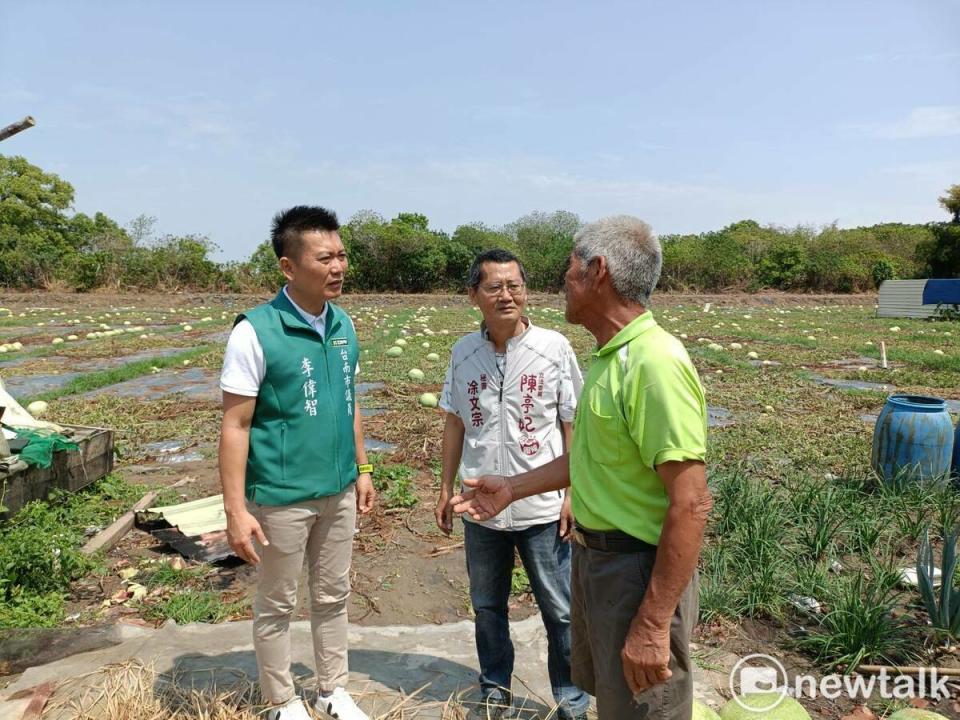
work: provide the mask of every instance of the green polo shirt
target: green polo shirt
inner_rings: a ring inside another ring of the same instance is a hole
[[[573,512],[577,522],[587,528],[599,530],[619,530],[652,544],[658,543],[668,504],[666,489],[654,468],[668,461],[705,460],[707,405],[697,373],[682,343],[659,326],[648,310],[623,327],[607,344],[595,352],[578,404],[570,461]]]

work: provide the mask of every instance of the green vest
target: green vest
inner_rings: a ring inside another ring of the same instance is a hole
[[[359,348],[352,322],[343,310],[328,302],[324,340],[309,326],[282,290],[272,301],[238,316],[236,323],[245,318],[251,323],[262,346],[265,363],[265,375],[257,396],[250,434],[245,481],[245,496],[256,503],[273,506],[290,504],[340,493],[357,478],[354,432],[354,372],[358,362]]]

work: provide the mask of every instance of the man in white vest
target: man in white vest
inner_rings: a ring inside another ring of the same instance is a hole
[[[452,529],[452,510],[449,504],[456,476],[477,477],[484,474],[515,475],[562,457],[569,447],[577,398],[583,380],[571,345],[562,334],[533,325],[523,314],[527,299],[525,270],[515,256],[504,250],[490,250],[476,257],[468,277],[469,297],[484,315],[481,330],[464,337],[453,348],[440,405],[447,414],[443,437],[441,489],[436,510],[437,525],[448,534]],[[585,718],[590,698],[570,680],[570,547],[568,541],[573,521],[564,491],[552,491],[522,499],[491,519],[476,523],[464,515],[465,552],[472,600],[485,718],[509,717],[512,706],[511,681],[515,653],[509,635],[508,606],[515,556],[518,551],[543,618],[548,638],[548,671],[559,718],[566,720]]]

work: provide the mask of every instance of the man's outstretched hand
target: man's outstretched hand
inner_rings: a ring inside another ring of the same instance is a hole
[[[497,515],[513,501],[512,486],[507,479],[499,475],[485,475],[478,478],[468,478],[463,480],[463,484],[471,489],[451,498],[450,503],[453,507],[454,512],[461,514],[465,513],[477,521],[485,521]]]

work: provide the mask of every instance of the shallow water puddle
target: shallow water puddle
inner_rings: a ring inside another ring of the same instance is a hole
[[[364,437],[364,445],[366,450],[372,452],[390,453],[396,450],[396,445],[388,443],[368,437]]]
[[[183,440],[171,440],[144,444],[139,449],[138,455],[154,457],[157,462],[167,464],[175,464],[200,461],[204,459],[204,455],[197,448],[186,452],[181,452],[189,445],[189,441]]]
[[[708,406],[708,427],[725,427],[734,425],[736,421],[729,410],[720,407]]]
[[[854,380],[829,378],[819,375],[811,375],[811,379],[818,384],[845,389],[861,390],[866,391],[874,390],[886,392],[894,392],[897,388],[891,384]]]
[[[362,395],[385,387],[385,383],[381,382],[361,382],[355,384],[354,388],[357,395]]]

